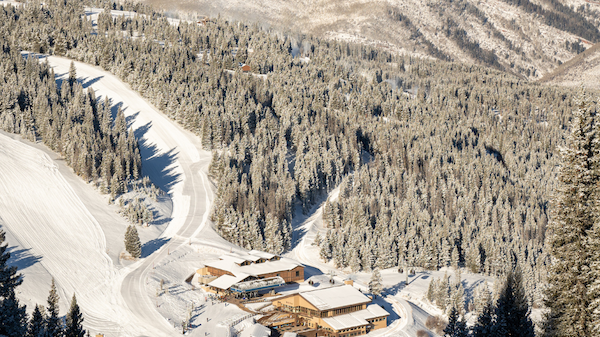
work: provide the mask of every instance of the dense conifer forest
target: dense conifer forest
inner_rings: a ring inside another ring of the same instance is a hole
[[[466,267],[471,271],[498,276],[519,265],[530,303],[540,304],[549,259],[544,249],[551,194],[556,185],[558,159],[556,153],[567,135],[576,90],[539,86],[494,69],[392,54],[371,47],[274,32],[252,25],[215,18],[205,25],[182,21],[176,26],[143,5],[92,3],[98,7],[139,11],[135,18],[101,14],[95,27],[87,20],[80,1],[29,2],[21,7],[0,8],[0,23],[5,59],[1,63],[9,81],[13,73],[32,70],[35,91],[1,95],[1,99],[15,97],[1,115],[5,130],[43,137],[53,148],[70,155],[73,161],[92,157],[90,169],[82,169],[82,176],[104,175],[102,160],[90,149],[70,152],[68,137],[47,125],[60,117],[42,117],[61,107],[69,120],[110,146],[110,155],[129,154],[110,161],[126,168],[124,175],[140,172],[134,142],[117,119],[111,130],[101,128],[106,109],[76,84],[68,84],[69,90],[55,88],[47,66],[19,59],[18,49],[66,55],[101,67],[118,75],[170,117],[201,137],[203,145],[215,152],[210,169],[218,189],[212,219],[219,234],[240,246],[280,253],[292,245],[292,224],[297,211],[308,213],[336,187],[341,188],[338,200],[325,202],[324,219],[327,230],[320,241],[322,258],[353,270],[369,270],[404,265],[432,269],[448,266]],[[66,101],[86,107],[73,114]],[[251,72],[243,73],[239,64],[249,64]],[[460,37],[460,32],[450,29],[449,33]],[[2,87],[15,89],[5,80]],[[29,128],[28,120],[39,121]]]

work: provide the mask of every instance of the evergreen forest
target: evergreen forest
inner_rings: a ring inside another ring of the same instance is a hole
[[[468,268],[471,272],[499,276],[520,268],[528,305],[542,306],[551,260],[546,243],[553,193],[559,186],[560,148],[565,145],[582,90],[538,85],[493,68],[393,54],[373,47],[274,31],[256,25],[213,18],[205,25],[182,21],[175,25],[143,4],[91,2],[93,6],[106,8],[94,26],[87,18],[79,0],[53,0],[0,8],[0,42],[2,46],[0,93],[0,124],[4,130],[42,139],[53,149],[64,154],[74,170],[87,179],[102,178],[109,188],[122,193],[120,182],[139,177],[140,161],[136,143],[120,114],[112,122],[107,107],[73,80],[57,87],[46,64],[21,57],[20,50],[63,55],[101,67],[119,76],[171,118],[201,137],[203,146],[214,151],[210,171],[218,190],[211,218],[217,231],[226,239],[245,248],[281,253],[293,246],[293,221],[303,213],[308,215],[324,202],[323,221],[327,230],[320,239],[321,257],[341,268],[367,271],[405,265],[433,270],[448,266]],[[564,26],[587,31],[589,27],[577,27],[576,15],[564,9]],[[130,17],[108,15],[110,9],[135,10],[141,15]],[[71,141],[73,133],[85,134],[87,141],[75,143]],[[461,33],[450,25],[447,34],[460,38]],[[598,40],[598,32],[589,30],[589,40]],[[250,65],[251,72],[243,72],[240,64]],[[327,198],[337,188],[338,198]]]

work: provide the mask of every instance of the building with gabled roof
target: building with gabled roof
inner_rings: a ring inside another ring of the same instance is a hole
[[[280,310],[295,314],[295,324],[319,330],[319,333],[325,336],[336,337],[357,336],[365,334],[373,330],[387,327],[387,318],[390,314],[377,304],[371,303],[372,300],[351,285],[342,285],[291,294],[273,300],[273,305]],[[277,323],[272,323],[271,327],[278,328]],[[284,322],[289,325],[288,321]]]
[[[204,288],[217,293],[228,292],[240,293],[255,292],[262,290],[267,290],[288,283],[300,281],[304,281],[304,267],[299,263],[293,260],[281,257],[277,255],[255,250],[245,253],[228,253],[220,256],[218,260],[209,261],[205,263],[203,268],[196,270],[202,283],[204,283]]]

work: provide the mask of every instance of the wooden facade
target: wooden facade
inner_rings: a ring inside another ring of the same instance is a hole
[[[345,329],[335,330],[324,321],[324,318],[333,317],[350,313],[366,309],[370,301],[349,306],[343,307],[333,308],[329,310],[320,310],[309,302],[299,294],[292,294],[273,301],[273,305],[281,310],[295,315],[295,325],[305,326],[312,329],[317,329],[323,336],[334,337],[346,337],[363,335],[373,330],[379,329],[387,327],[387,316],[375,317],[371,319],[367,319],[368,324]],[[282,328],[273,323],[272,328]],[[284,322],[289,325],[289,321]]]

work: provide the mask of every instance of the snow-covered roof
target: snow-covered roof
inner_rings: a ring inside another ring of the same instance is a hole
[[[367,306],[367,309],[361,310],[350,314],[357,316],[366,320],[390,315],[387,311],[377,304],[372,304]]]
[[[293,269],[301,265],[293,260],[285,258],[273,261],[269,261],[268,259],[274,257],[276,255],[258,251],[253,251],[255,254],[250,255],[230,253],[222,255],[219,260],[206,262],[204,265],[210,267],[226,271],[234,275],[243,274],[259,277],[258,276],[292,270]],[[262,258],[268,260],[259,264],[254,262]],[[245,265],[240,265],[247,260],[252,263]]]
[[[237,283],[242,281],[249,276],[249,275],[241,273],[240,274],[235,276],[236,277],[229,275],[223,275],[214,280],[208,284],[209,286],[224,290],[228,289],[233,285]]]
[[[252,250],[247,254],[258,256],[265,259],[269,260],[274,257],[276,256],[276,255],[266,252],[256,250]]]
[[[364,326],[370,324],[366,320],[351,314],[345,314],[345,315],[323,318],[323,321],[335,330],[347,329],[360,326]]]
[[[257,323],[247,328],[246,328],[241,332],[240,337],[267,337],[271,336],[271,330],[268,328],[260,324]]]
[[[371,304],[365,309],[355,312],[347,314],[331,317],[323,318],[324,321],[334,329],[337,330],[346,329],[361,326],[369,324],[368,323],[367,319],[372,319],[378,317],[389,316],[389,313],[377,304]]]
[[[371,300],[354,287],[349,285],[341,285],[343,286],[332,287],[305,292],[300,293],[300,295],[319,310],[326,310],[343,307],[366,303],[369,303]]]

